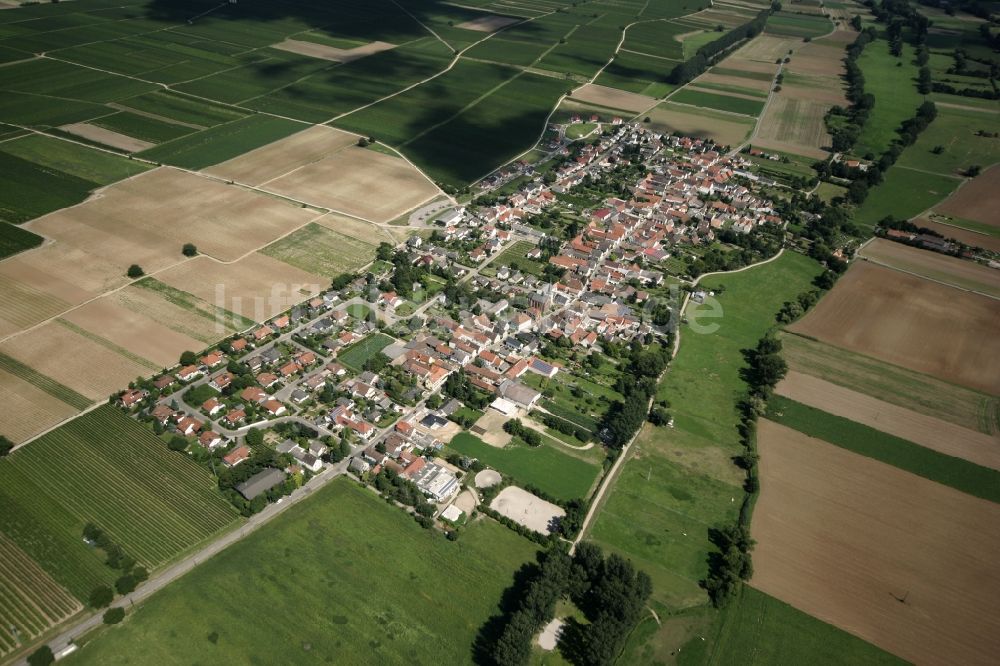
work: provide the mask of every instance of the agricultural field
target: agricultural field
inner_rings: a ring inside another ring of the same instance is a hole
[[[0,659],[19,647],[12,634],[16,633],[18,639],[23,643],[29,643],[50,628],[57,625],[82,610],[82,604],[57,583],[11,540],[0,532],[0,625],[5,629],[0,634]]]
[[[1000,534],[982,526],[998,524],[1000,506],[763,420],[758,427],[761,491],[754,515],[752,534],[755,539],[753,587],[862,638],[906,660],[987,664],[1000,648],[999,575],[992,562]]]
[[[665,80],[677,62],[636,53],[622,49],[595,80],[598,85],[660,99],[676,87]]]
[[[876,224],[886,217],[891,216],[901,219],[908,219],[928,210],[949,195],[962,182],[958,178],[912,169],[896,164],[889,168],[880,184],[872,188],[864,202],[854,213],[854,221],[861,226],[873,229]]]
[[[502,448],[488,444],[470,433],[460,432],[452,439],[447,448],[462,455],[479,459],[483,463],[509,476],[519,485],[535,487],[560,500],[584,499],[588,497],[595,481],[602,471],[599,462],[587,461],[562,450],[562,445],[543,439],[543,445],[534,448],[519,444],[509,444]]]
[[[311,223],[301,229],[264,248],[261,253],[313,274],[332,277],[344,273],[356,271],[368,264],[374,259],[376,246],[371,243],[339,233],[317,223]],[[370,241],[378,241],[376,236]]]
[[[914,274],[939,282],[1000,298],[1000,272],[983,265],[954,257],[916,248],[880,238],[868,242],[858,255],[878,264]]]
[[[831,22],[824,15],[793,13],[794,12],[779,11],[768,18],[765,31],[770,34],[806,38],[812,38],[827,34],[834,28]]]
[[[614,89],[594,84],[589,84],[573,91],[572,99],[588,104],[594,104],[599,106],[639,113],[656,105],[656,99],[648,96]]]
[[[754,119],[703,109],[697,109],[667,102],[658,106],[647,114],[651,120],[649,127],[669,132],[678,132],[690,136],[712,138],[724,146],[737,146],[750,135],[754,123]]]
[[[684,89],[677,91],[670,96],[671,102],[708,108],[720,111],[756,117],[763,110],[764,101],[747,96],[702,90],[692,87],[685,87]]]
[[[740,350],[750,347],[773,325],[773,317],[783,302],[805,289],[820,269],[816,263],[802,255],[786,252],[774,261],[741,273],[708,278],[702,283],[710,289],[724,283],[726,291],[717,298],[724,314],[721,319],[699,319],[704,324],[719,324],[714,333],[699,334],[688,325],[682,325],[680,350],[660,386],[657,397],[669,400],[675,428],[644,426],[618,479],[600,510],[589,536],[606,548],[627,555],[653,578],[653,607],[664,614],[707,604],[706,592],[697,584],[707,573],[707,558],[714,549],[708,538],[707,527],[733,520],[739,512],[743,475],[730,458],[740,451],[736,398],[746,389],[739,373],[744,361]],[[670,637],[659,630],[647,639],[661,659],[687,641],[688,635]],[[691,309],[687,314],[692,322],[698,310]]]
[[[896,136],[896,130],[904,120],[913,117],[923,98],[916,90],[915,80],[917,73],[912,45],[904,45],[902,57],[896,58],[889,53],[887,43],[880,39],[869,44],[857,61],[864,75],[866,93],[874,95],[876,103],[859,135],[854,151],[861,156],[870,154],[877,157],[885,151]]]
[[[287,662],[290,649],[301,652],[292,659],[306,659],[312,655],[337,661],[367,661],[390,664],[467,662],[478,630],[497,610],[497,604],[516,570],[534,557],[535,545],[490,520],[477,521],[465,528],[458,542],[449,542],[434,530],[422,530],[409,516],[346,479],[337,479],[308,499],[203,564],[135,610],[129,620],[94,637],[68,662],[75,664],[124,664],[130,662],[131,646],[142,644],[146,658],[164,660],[199,660],[208,652],[229,663],[261,659],[270,663]],[[296,618],[286,623],[274,623],[274,617]],[[250,585],[246,572],[255,572]]]
[[[1000,326],[1000,306],[995,299],[960,290],[866,262],[854,264],[831,291],[806,316],[791,327],[792,331],[854,352],[868,355],[980,391],[995,394],[1000,391],[1000,339],[990,333]]]
[[[921,134],[915,143],[901,154],[897,163],[902,166],[931,171],[944,175],[961,176],[970,165],[988,166],[1000,161],[1000,139],[977,135],[977,131],[994,132],[1000,129],[1000,118],[993,114],[967,109],[958,109],[943,105],[937,105],[937,116]],[[935,152],[940,146],[940,154]]]
[[[2,259],[39,246],[44,242],[43,238],[26,230],[16,226],[7,222],[0,222],[0,259]]]
[[[85,600],[94,586],[114,579],[118,574],[104,563],[100,552],[89,547],[81,537],[83,526],[90,521],[104,529],[128,554],[152,569],[234,524],[237,517],[230,505],[218,492],[211,474],[185,457],[169,451],[162,440],[114,407],[105,406],[78,418],[0,460],[0,493],[8,510],[0,516],[0,531],[78,599]]]
[[[79,412],[78,402],[59,398],[67,393],[77,394],[6,356],[0,356],[0,400],[6,406],[0,416],[0,433],[14,443],[21,443]],[[90,400],[80,396],[82,404],[89,406]]]
[[[361,371],[368,360],[374,357],[391,344],[395,342],[394,338],[382,333],[375,333],[340,351],[337,358],[345,365],[357,371]]]

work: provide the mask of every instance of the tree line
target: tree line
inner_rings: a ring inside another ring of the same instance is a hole
[[[623,400],[613,404],[606,414],[602,424],[602,437],[608,446],[615,449],[621,449],[628,443],[648,417],[650,400],[656,394],[657,380],[671,359],[672,335],[644,347],[637,339],[632,342],[624,371],[619,377],[615,390],[623,395]]]
[[[718,56],[734,45],[745,39],[753,38],[762,32],[772,9],[765,9],[760,12],[750,21],[735,28],[721,37],[700,47],[692,57],[676,65],[667,76],[667,81],[672,84],[679,85],[684,85],[703,73],[714,63]]]

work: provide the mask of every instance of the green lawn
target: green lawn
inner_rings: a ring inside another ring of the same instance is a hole
[[[903,152],[897,163],[902,166],[917,168],[945,175],[959,175],[971,165],[977,164],[983,167],[1000,161],[1000,142],[996,138],[977,136],[975,131],[980,130],[991,133],[1000,131],[1000,118],[997,114],[954,108],[938,105],[936,118],[920,135],[917,141]],[[932,151],[939,146],[944,150],[937,155]]]
[[[449,542],[437,531],[421,529],[408,515],[343,477],[202,565],[137,608],[121,626],[102,630],[65,663],[69,664],[194,663],[379,663],[384,664],[469,663],[472,644],[479,627],[495,612],[503,590],[509,585],[514,571],[533,557],[535,545],[491,521],[482,520],[465,527],[458,542]]]
[[[972,495],[1000,503],[1000,471],[980,466],[960,458],[949,456],[845,418],[833,415],[775,394],[769,402],[768,418],[808,435],[825,441]]]
[[[885,174],[883,182],[871,189],[865,201],[854,213],[854,221],[864,227],[871,228],[885,217],[891,215],[899,219],[908,219],[930,208],[947,197],[962,182],[956,178],[911,169],[898,164],[892,166]],[[906,150],[913,150],[912,146]]]
[[[751,587],[744,586],[738,597],[718,615],[717,622],[705,633],[705,640],[696,637],[683,647],[678,656],[677,664],[681,666],[741,664],[745,665],[804,664],[831,666],[843,664],[902,665],[906,662],[844,631],[825,623]]]
[[[485,464],[513,478],[517,484],[534,486],[558,499],[565,500],[585,498],[601,470],[600,466],[585,461],[561,451],[555,443],[547,443],[537,447],[510,445],[502,449],[487,444],[470,433],[462,432],[455,436],[449,444],[449,448],[463,455],[477,458]]]
[[[725,284],[725,291],[718,298],[723,313],[720,318],[695,317],[696,308],[687,309],[688,324],[682,325],[679,352],[661,383],[657,397],[670,401],[675,428],[645,426],[591,531],[590,537],[605,547],[632,558],[654,579],[653,604],[663,614],[709,603],[697,581],[707,572],[707,555],[715,550],[708,538],[708,528],[735,518],[741,505],[743,476],[730,459],[741,450],[736,403],[746,388],[738,373],[744,365],[741,350],[751,347],[774,323],[774,315],[784,302],[809,287],[820,266],[802,255],[786,251],[781,257],[765,265],[742,272],[708,278],[701,284],[712,289]],[[718,325],[714,332],[698,333],[692,325]],[[650,644],[669,640],[658,633],[650,637]],[[678,646],[682,636],[668,639]],[[708,311],[707,305],[696,310]]]
[[[854,151],[862,156],[870,152],[877,158],[888,148],[892,140],[897,137],[896,130],[904,120],[912,118],[924,98],[916,91],[915,80],[918,71],[914,61],[913,47],[905,43],[902,58],[893,57],[888,51],[887,43],[881,39],[868,44],[858,61],[865,78],[865,92],[875,96],[875,104],[860,134]]]
[[[502,252],[492,264],[493,267],[502,266],[507,266],[535,276],[540,276],[544,270],[544,266],[538,260],[528,259],[525,255],[536,245],[529,241],[518,241]]]
[[[264,115],[253,115],[194,134],[185,136],[149,149],[138,154],[143,158],[193,169],[198,169],[217,164],[283,138],[306,128],[305,124],[282,118]]]
[[[210,473],[185,456],[169,451],[161,439],[113,406],[104,406],[68,423],[0,461],[0,501],[5,508],[0,514],[0,530],[16,543],[74,595],[85,600],[94,586],[114,579],[118,574],[103,563],[102,557],[82,541],[82,529],[88,521],[99,525],[130,555],[151,568],[163,563],[234,524],[238,516],[218,491]]]
[[[382,333],[375,333],[339,352],[337,359],[346,366],[360,372],[366,362],[394,342],[394,338]]]

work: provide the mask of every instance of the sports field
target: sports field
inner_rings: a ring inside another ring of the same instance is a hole
[[[585,499],[601,470],[600,465],[580,459],[560,449],[561,445],[549,440],[541,446],[532,448],[521,444],[511,444],[503,448],[490,445],[469,433],[461,432],[452,439],[447,447],[465,456],[477,458],[485,464],[511,477],[517,485],[534,486],[559,500]]]
[[[761,493],[754,514],[752,533],[755,540],[753,586],[912,662],[989,664],[1000,647],[1000,577],[992,558],[1000,543],[1000,532],[983,528],[1000,522],[1000,504],[982,500],[763,420],[759,426]]]
[[[227,663],[262,660],[268,663],[299,661],[364,662],[394,664],[469,662],[476,631],[493,613],[515,570],[533,558],[535,545],[491,521],[481,520],[466,527],[457,543],[448,541],[438,531],[421,529],[408,515],[346,479],[337,479],[311,497],[202,565],[139,607],[126,622],[93,638],[73,658],[79,664],[131,664],[134,644],[143,644],[143,658],[163,661],[204,659],[206,655]]]
[[[204,468],[167,449],[165,442],[115,408],[105,406],[91,412],[50,433],[0,461],[0,494],[7,509],[0,516],[0,530],[78,599],[85,600],[94,586],[111,581],[119,574],[104,564],[100,553],[88,547],[82,538],[82,528],[90,521],[101,527],[130,555],[149,567],[156,567],[233,524],[237,515],[216,489],[214,480]]]
[[[1000,324],[1000,301],[950,287],[866,262],[854,264],[831,291],[807,315],[792,326],[791,330],[849,350],[871,356],[977,390],[993,394],[1000,393],[1000,338],[992,334]]]

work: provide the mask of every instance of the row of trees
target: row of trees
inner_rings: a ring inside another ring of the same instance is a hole
[[[665,340],[650,344],[645,347],[638,341],[633,341],[624,371],[619,377],[616,388],[623,396],[623,400],[612,405],[605,417],[602,430],[603,437],[609,447],[619,449],[625,446],[639,429],[648,416],[651,397],[655,395],[657,380],[671,359],[672,335]]]
[[[530,660],[533,638],[554,617],[557,601],[568,597],[581,611],[590,624],[585,624],[569,619],[563,628],[559,641],[559,649],[568,662],[581,666],[600,666],[613,664],[621,652],[627,637],[644,612],[652,587],[649,577],[616,553],[606,557],[599,546],[583,541],[572,557],[559,549],[539,554],[538,565],[520,570],[504,601],[505,614],[491,619],[480,631],[476,647],[476,662],[504,666],[524,665]]]
[[[677,85],[684,85],[703,73],[712,65],[717,57],[742,40],[752,38],[761,33],[764,28],[771,9],[760,11],[755,18],[750,21],[735,28],[721,37],[699,48],[694,56],[676,65],[670,72],[667,78],[668,82]]]
[[[876,105],[874,96],[865,92],[865,84],[863,72],[857,62],[867,45],[877,38],[877,32],[874,27],[870,27],[860,33],[856,39],[847,47],[844,61],[847,86],[845,95],[850,103],[848,110],[838,106],[832,107],[825,117],[826,127],[832,138],[832,147],[835,152],[845,152],[850,150],[856,142],[872,108]]]

